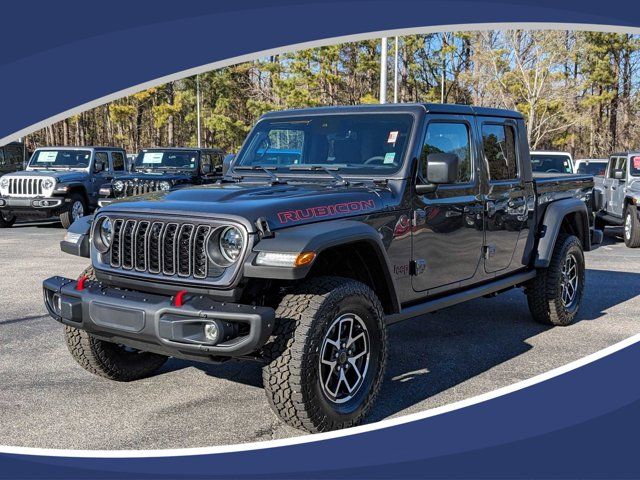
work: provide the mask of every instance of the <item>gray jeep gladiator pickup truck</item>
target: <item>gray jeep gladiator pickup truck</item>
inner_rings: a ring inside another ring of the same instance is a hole
[[[0,178],[0,228],[7,228],[13,225],[17,217],[37,217],[43,218],[58,216],[63,226],[67,228],[76,220],[87,214],[97,207],[100,189],[104,183],[111,181],[115,175],[125,174],[125,161],[126,153],[123,149],[108,147],[50,147],[36,149],[30,159],[26,170],[5,175]]]
[[[207,362],[239,358],[264,361],[263,378],[267,398],[274,411],[288,424],[314,433],[359,424],[373,405],[381,385],[387,360],[387,325],[482,296],[490,296],[518,286],[524,288],[533,319],[548,325],[568,325],[574,320],[583,298],[585,271],[583,251],[591,248],[593,177],[581,175],[532,174],[524,120],[517,112],[455,105],[403,104],[374,106],[332,107],[264,114],[255,126],[234,161],[217,184],[149,194],[118,201],[73,224],[61,246],[64,251],[91,258],[91,265],[78,280],[55,277],[44,280],[44,300],[51,317],[65,325],[66,342],[73,357],[88,371],[115,381],[130,381],[152,375],[170,356]]]
[[[606,225],[624,226],[624,240],[627,247],[634,248],[640,247],[640,212],[637,207],[640,203],[640,152],[623,152],[611,155],[604,175],[595,177],[596,190],[602,192],[604,206],[602,210],[598,212],[595,222],[597,228],[604,229]]]

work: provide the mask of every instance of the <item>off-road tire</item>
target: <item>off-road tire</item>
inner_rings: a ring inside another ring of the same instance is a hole
[[[85,331],[66,325],[64,332],[67,346],[71,354],[78,364],[91,373],[112,380],[126,382],[145,378],[155,373],[167,360],[167,356],[146,352],[128,350],[119,345],[98,339]],[[95,275],[93,267],[88,267],[82,274],[91,280],[95,280]]]
[[[0,212],[0,228],[11,228],[14,224],[16,220],[16,215],[12,215],[5,218],[5,214],[4,214]]]
[[[629,204],[625,210],[624,223],[624,237],[625,245],[630,248],[635,248],[640,247],[640,221],[638,221],[638,217],[637,206]],[[626,227],[628,221],[630,224],[630,231],[628,231]]]
[[[525,286],[529,309],[535,321],[542,324],[557,326],[567,326],[573,322],[577,314],[583,297],[585,281],[585,269],[583,249],[580,241],[576,236],[560,233],[557,239],[549,266],[545,268],[538,269],[536,277]],[[568,255],[573,255],[576,261],[578,273],[578,284],[576,290],[577,299],[569,307],[565,306],[562,300],[562,270],[564,262]]]
[[[68,206],[63,213],[60,214],[59,218],[64,228],[68,229],[74,221],[72,212],[74,204],[78,201],[82,203],[84,215],[88,214],[87,208],[87,204],[83,196],[76,193],[71,195],[70,200]]]
[[[276,311],[276,322],[273,335],[262,351],[268,363],[263,369],[263,383],[268,401],[274,412],[290,426],[313,433],[355,426],[362,422],[374,403],[383,381],[387,355],[387,340],[383,309],[375,293],[367,286],[357,281],[339,277],[319,277],[305,282],[283,298]],[[319,356],[325,334],[334,320],[345,313],[356,314],[364,321],[369,334],[371,355],[362,385],[350,401],[340,404],[332,403],[325,394],[320,383]]]

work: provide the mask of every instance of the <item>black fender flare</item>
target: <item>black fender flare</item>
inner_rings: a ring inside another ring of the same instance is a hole
[[[314,252],[318,255],[329,248],[361,242],[367,242],[372,246],[384,273],[384,282],[390,297],[393,310],[398,312],[400,307],[395,282],[391,274],[392,271],[380,233],[368,224],[359,221],[339,219],[335,220],[291,227],[275,231],[273,237],[261,239],[254,247],[244,263],[244,276],[248,277],[287,280],[300,280],[306,277],[313,265],[291,268],[265,266],[255,265],[255,259],[260,251],[297,253],[306,252]]]
[[[589,214],[586,204],[582,201],[576,198],[568,198],[555,201],[549,204],[545,210],[543,218],[540,227],[541,236],[538,243],[534,264],[536,268],[544,268],[548,267],[550,262],[558,235],[560,231],[563,220],[567,215],[576,213],[580,223],[581,235],[580,235],[584,250],[589,251],[591,247],[590,231],[589,226]]]
[[[63,252],[73,255],[90,258],[90,246],[89,244],[90,232],[94,217],[93,215],[89,215],[80,218],[71,224],[65,237],[60,243],[60,247]]]

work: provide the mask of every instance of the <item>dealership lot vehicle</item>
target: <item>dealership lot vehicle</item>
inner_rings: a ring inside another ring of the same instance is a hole
[[[7,173],[11,173],[22,169],[27,158],[27,154],[24,143],[19,142],[12,142],[0,147],[0,175],[3,175]]]
[[[263,382],[270,406],[288,425],[313,432],[358,425],[370,410],[382,384],[388,351],[386,325],[517,287],[524,287],[532,317],[543,325],[567,325],[573,322],[582,301],[585,276],[584,251],[590,251],[593,192],[592,176],[532,174],[524,122],[518,112],[447,105],[385,105],[285,111],[265,115],[253,129],[226,177],[216,185],[153,193],[105,206],[92,218],[86,217],[74,223],[61,247],[67,252],[91,258],[92,265],[78,281],[54,276],[44,282],[45,304],[51,316],[65,325],[67,343],[74,358],[88,371],[113,380],[126,381],[147,377],[162,367],[169,356],[212,363],[234,357],[264,361]],[[275,148],[301,153],[271,158]]]
[[[112,182],[103,186],[101,190],[101,205],[107,205],[114,199],[138,195],[155,191],[163,191],[195,185],[203,185],[212,183],[220,178],[222,170],[223,151],[218,149],[180,148],[152,148],[141,150],[131,165],[130,173],[119,177]]]
[[[0,228],[12,227],[17,217],[38,217],[43,218],[58,216],[63,226],[67,228],[76,220],[89,213],[97,206],[100,188],[115,177],[125,173],[125,153],[123,149],[107,147],[53,147],[36,149],[27,166],[26,170],[2,176],[0,180]]]
[[[625,244],[632,248],[640,247],[640,220],[638,206],[640,202],[640,152],[624,152],[611,155],[604,177],[596,177],[596,188],[602,192],[604,199],[604,207],[597,215],[596,222],[599,228],[603,228],[607,225],[623,226]]]
[[[596,176],[604,176],[606,168],[608,163],[608,159],[579,159],[575,161],[574,173],[582,174],[586,174]]]
[[[532,151],[530,154],[532,172],[553,173],[574,173],[575,169],[571,154],[566,152],[546,151]]]

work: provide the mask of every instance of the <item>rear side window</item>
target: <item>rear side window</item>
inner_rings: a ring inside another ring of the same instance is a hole
[[[123,154],[120,152],[112,152],[111,157],[112,155],[112,158],[113,170],[117,172],[118,171],[124,171],[125,169],[125,163]]]
[[[429,154],[436,153],[445,153],[457,155],[459,160],[458,167],[458,173],[456,183],[465,183],[471,181],[471,155],[469,133],[468,126],[463,123],[455,123],[435,122],[428,125],[424,143],[422,148],[421,157],[421,176],[426,179],[427,158]]]
[[[483,144],[484,153],[488,166],[490,180],[496,181],[517,179],[518,174],[515,135],[515,129],[509,125],[484,124],[482,128]]]

